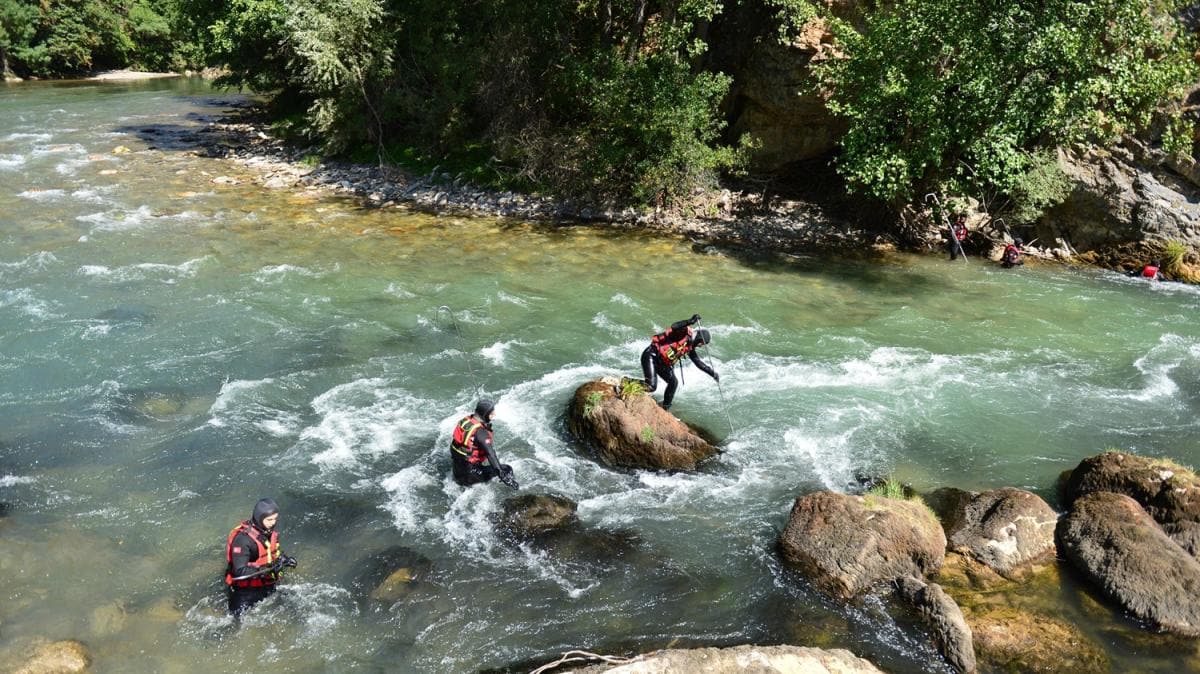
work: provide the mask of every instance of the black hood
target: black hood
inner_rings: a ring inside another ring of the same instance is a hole
[[[253,510],[251,520],[252,524],[257,528],[263,531],[269,530],[263,524],[263,518],[279,512],[277,504],[271,498],[263,498],[256,503]]]

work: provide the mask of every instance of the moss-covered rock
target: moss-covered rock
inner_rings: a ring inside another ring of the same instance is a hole
[[[844,599],[852,597],[878,582],[895,580],[908,576],[923,578],[937,571],[942,562],[946,541],[940,524],[932,512],[919,500],[891,499],[875,495],[856,496],[825,492],[819,492],[796,499],[787,524],[779,539],[779,548],[784,560],[812,580],[815,586],[833,596]]]
[[[719,450],[659,405],[653,398],[640,391],[622,391],[622,382],[614,377],[585,383],[576,390],[568,410],[568,427],[572,434],[595,451],[601,462],[614,467],[683,470],[694,470],[700,462],[715,455]]]

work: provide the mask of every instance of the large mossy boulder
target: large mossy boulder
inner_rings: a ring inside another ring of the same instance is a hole
[[[825,491],[802,496],[795,501],[787,524],[779,539],[779,550],[785,561],[811,580],[817,588],[837,598],[848,599],[883,581],[892,582],[908,576],[922,578],[937,572],[943,560],[946,542],[942,527],[932,512],[919,500],[891,499],[876,495],[854,496]]]
[[[623,392],[621,381],[613,377],[587,383],[577,389],[568,409],[568,428],[575,437],[593,449],[602,462],[614,467],[652,469],[694,470],[700,462],[715,455],[719,450],[659,405],[653,398],[641,391],[636,384],[628,385]]]
[[[1016,577],[1029,570],[1035,565],[1053,559],[1055,552],[1054,534],[1058,515],[1043,499],[1028,491],[1008,487],[971,495],[967,498],[955,499],[941,514],[949,550],[970,556],[1005,577]]]
[[[1168,537],[1138,502],[1127,496],[1111,492],[1095,492],[1077,499],[1071,512],[1060,521],[1057,534],[1060,554],[1088,580],[1100,588],[1103,593],[1135,616],[1165,631],[1190,636],[1200,636],[1200,563]]]
[[[1112,492],[1129,496],[1140,504],[1161,524],[1189,521],[1200,522],[1200,478],[1192,470],[1167,459],[1157,459],[1112,451],[1085,459],[1069,475],[1063,492],[1068,504],[1085,495],[1097,492]]]
[[[1084,460],[1067,477],[1063,490],[1064,500],[1068,503],[1088,494],[1103,491],[1124,494],[1141,504],[1173,540],[1194,556],[1200,555],[1200,478],[1192,470],[1167,459],[1157,459],[1114,451],[1101,454]]]
[[[823,674],[883,674],[873,664],[843,649],[827,649],[809,648],[786,645],[770,646],[744,645],[726,648],[668,649],[632,658],[632,662],[594,665],[575,670],[576,674],[743,674],[747,672],[770,673]]]
[[[518,540],[527,540],[565,530],[577,523],[577,503],[564,497],[542,494],[523,494],[505,500],[496,521],[498,528],[507,535]]]

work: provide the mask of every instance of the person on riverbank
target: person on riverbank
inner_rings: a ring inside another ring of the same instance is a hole
[[[1165,276],[1161,273],[1159,260],[1155,260],[1151,263],[1146,265],[1140,270],[1132,270],[1126,274],[1132,277],[1136,276],[1150,280],[1164,280]]]
[[[279,515],[279,508],[271,498],[262,498],[254,505],[251,518],[240,523],[229,534],[226,545],[226,556],[227,566],[225,582],[228,589],[229,611],[236,619],[248,609],[272,594],[284,568],[295,568],[297,564],[295,558],[283,554],[280,547],[277,526]]]
[[[949,233],[949,244],[950,260],[955,260],[960,252],[965,256],[962,247],[962,242],[966,240],[968,233],[965,213],[958,213],[951,224]]]
[[[697,352],[698,347],[708,344],[711,340],[709,331],[705,329],[692,330],[692,326],[700,322],[700,316],[696,313],[691,318],[673,323],[669,330],[655,335],[651,338],[651,344],[642,352],[641,361],[645,386],[649,392],[655,392],[659,377],[667,384],[661,405],[664,410],[669,410],[679,383],[672,368],[686,355],[701,370],[718,382],[720,377],[711,367],[700,359]]]
[[[1017,237],[1013,242],[1006,245],[1001,257],[1001,266],[1006,269],[1025,264],[1022,258],[1022,250],[1023,240]]]
[[[451,442],[452,475],[458,484],[465,487],[499,478],[501,482],[514,489],[519,488],[511,467],[501,463],[496,455],[493,443],[493,420],[495,413],[495,403],[487,399],[480,399],[476,405],[474,413],[465,417],[456,425]]]

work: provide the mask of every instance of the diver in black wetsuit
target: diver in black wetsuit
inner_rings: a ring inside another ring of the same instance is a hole
[[[505,484],[514,489],[520,488],[517,482],[512,475],[512,467],[499,462],[493,446],[492,422],[495,412],[495,405],[490,399],[480,399],[473,414],[465,417],[456,425],[451,444],[452,471],[455,480],[461,487],[489,481],[497,477]]]
[[[696,349],[712,340],[707,329],[700,329],[693,331],[691,327],[700,321],[700,316],[696,314],[689,319],[673,323],[668,331],[654,335],[649,346],[642,352],[641,359],[645,385],[649,392],[656,391],[658,378],[662,378],[667,384],[662,403],[662,409],[669,409],[679,384],[672,368],[686,355],[702,371],[719,383],[719,375],[707,364],[700,360]]]

